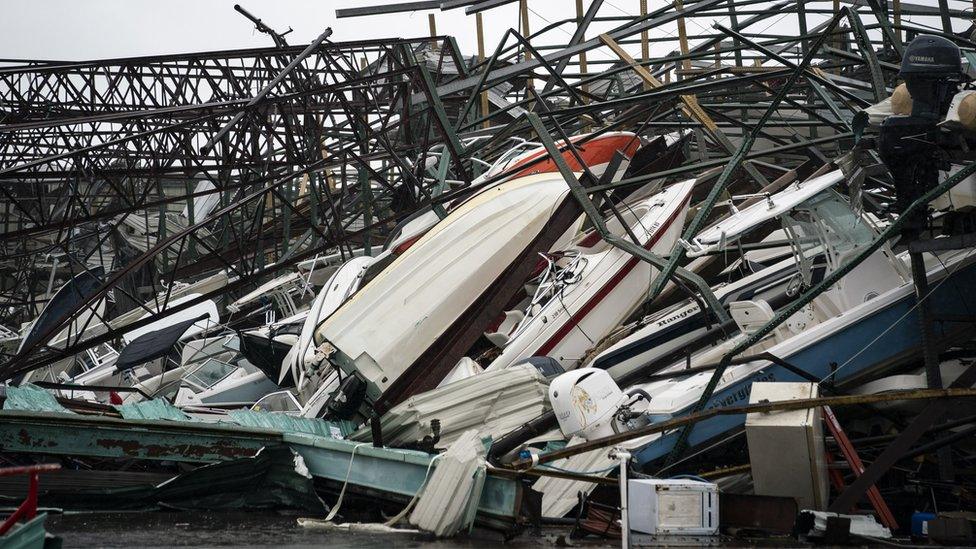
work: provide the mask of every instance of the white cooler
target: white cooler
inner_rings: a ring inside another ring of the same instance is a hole
[[[719,504],[717,484],[681,479],[630,479],[628,483],[628,512],[631,532],[654,535],[709,536],[718,534],[719,520],[718,508]]]

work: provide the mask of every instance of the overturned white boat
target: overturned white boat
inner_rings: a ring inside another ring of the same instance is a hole
[[[582,134],[569,138],[583,162],[594,176],[612,182],[618,181],[625,173],[642,142],[634,133],[617,131],[598,134]],[[540,143],[516,139],[516,144],[497,158],[486,171],[472,181],[471,186],[478,186],[490,180],[500,183],[521,177],[544,173],[558,173],[558,167],[547,154],[545,147]],[[418,240],[423,234],[440,221],[443,211],[440,215],[429,207],[401,221],[390,234],[381,254],[376,257],[374,267],[387,264]],[[575,171],[582,168],[573,151],[565,150],[561,156]],[[443,207],[448,212],[472,197],[467,197],[447,204]],[[566,144],[561,140],[555,144],[561,148]],[[607,169],[613,169],[612,173],[607,173]]]
[[[547,226],[554,212],[567,197],[569,189],[560,175],[540,174],[510,181],[484,191],[458,207],[395,260],[320,325],[315,334],[316,344],[327,360],[345,376],[355,376],[363,387],[346,395],[359,394],[359,400],[374,402],[398,380],[485,292],[519,260]],[[429,380],[435,387],[440,379]]]

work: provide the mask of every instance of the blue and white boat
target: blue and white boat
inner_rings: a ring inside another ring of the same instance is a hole
[[[767,352],[807,374],[807,378],[764,359],[728,367],[706,407],[724,407],[747,403],[753,381],[809,381],[810,377],[840,386],[856,385],[919,356],[920,334],[915,292],[907,253],[896,254],[886,244],[765,338],[740,355],[745,357]],[[878,234],[868,217],[853,210],[845,199],[830,187],[844,180],[840,170],[792,186],[728,217],[696,236],[688,245],[690,257],[720,251],[750,230],[777,217],[796,244],[794,260],[802,283],[794,295],[813,280],[814,256],[822,257],[828,274],[869,245]],[[652,419],[688,414],[700,398],[712,374],[711,370],[680,377],[681,369],[718,363],[726,353],[772,318],[777,307],[758,297],[727,303],[739,334],[693,354],[689,359],[654,372],[678,374],[674,378],[634,384],[652,397],[643,412]],[[976,308],[976,249],[925,254],[931,292],[926,299],[945,316],[970,315]],[[736,434],[744,424],[745,416],[720,416],[696,424],[688,441],[692,448]],[[643,466],[651,465],[671,452],[680,433],[668,432],[631,441],[636,461]],[[654,324],[603,352],[593,363],[599,365],[628,347],[634,348],[645,337],[654,337]],[[933,327],[937,342],[946,345],[971,329],[971,325],[940,323]]]

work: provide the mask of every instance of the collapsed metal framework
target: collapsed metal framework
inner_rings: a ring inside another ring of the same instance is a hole
[[[0,301],[0,325],[16,330],[33,319],[56,288],[76,274],[101,266],[107,273],[99,289],[65,313],[30,346],[0,355],[0,380],[61,360],[156,320],[162,307],[170,313],[209,299],[232,300],[305,260],[379,246],[396,222],[424,208],[436,207],[473,189],[471,181],[511,146],[511,139],[533,140],[540,126],[569,134],[630,129],[645,138],[671,134],[681,145],[682,157],[650,172],[635,166],[622,181],[589,186],[591,195],[636,188],[649,182],[694,177],[706,183],[731,161],[742,164],[725,176],[708,207],[727,191],[753,192],[796,179],[846,150],[855,134],[854,113],[891,94],[905,41],[914,33],[942,33],[968,49],[976,46],[951,26],[953,18],[969,20],[964,10],[871,0],[849,2],[845,13],[835,1],[700,0],[628,16],[601,0],[586,5],[577,1],[577,15],[528,33],[527,3],[522,2],[522,31],[508,30],[492,53],[466,57],[451,37],[330,42],[327,31],[309,46],[288,46],[283,37],[245,13],[275,41],[275,47],[81,62],[7,61],[0,69]],[[168,304],[173,287],[223,272],[229,282],[176,305]],[[110,327],[96,335],[49,344],[68,325],[98,320]],[[155,297],[161,307],[120,328],[108,320]],[[885,181],[868,177],[866,206],[881,209],[888,198]],[[471,15],[503,2],[440,2],[441,10],[464,6]],[[943,15],[942,31],[909,21]],[[105,298],[110,306],[90,319],[85,312]],[[768,31],[786,22],[795,23],[795,34]],[[736,153],[746,135],[755,140],[750,149]],[[612,27],[594,37],[593,24]],[[824,31],[837,16],[839,24],[824,37]]]

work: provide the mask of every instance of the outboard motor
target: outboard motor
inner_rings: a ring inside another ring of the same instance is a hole
[[[549,391],[550,401],[561,431],[566,437],[579,436],[587,440],[598,438],[633,429],[637,426],[634,421],[644,416],[640,413],[632,412],[630,406],[641,398],[651,400],[645,391],[639,389],[624,393],[606,370],[591,368],[580,368],[556,377],[550,384]]]
[[[924,193],[937,185],[940,168],[949,169],[941,149],[942,136],[937,125],[945,116],[963,78],[960,49],[948,39],[931,35],[919,35],[906,48],[899,76],[903,78],[912,101],[911,115],[890,116],[882,124],[880,132],[879,151],[894,180],[896,197],[895,208],[899,214]],[[905,234],[916,235],[925,227],[927,216],[923,209],[906,222]]]
[[[359,409],[365,398],[366,392],[366,384],[358,377],[354,375],[350,375],[345,378],[334,393],[330,396],[325,405],[327,419],[351,419]]]

